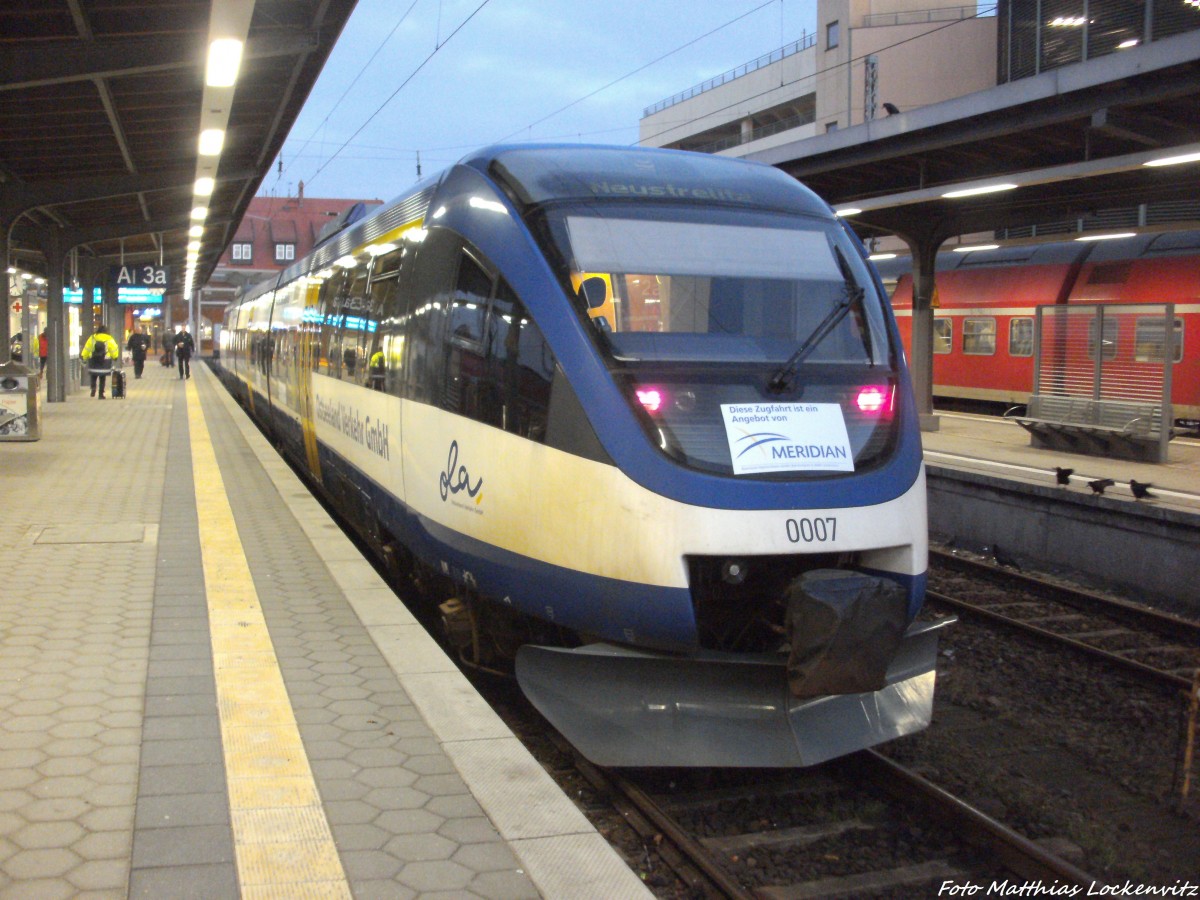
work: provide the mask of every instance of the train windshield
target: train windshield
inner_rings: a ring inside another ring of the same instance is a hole
[[[847,237],[835,226],[801,217],[761,216],[761,223],[748,224],[588,215],[565,213],[556,232],[566,238],[562,256],[570,261],[570,284],[593,326],[606,333],[614,357],[627,361],[784,362],[817,331],[825,329],[806,354],[806,362],[886,364],[888,349],[882,309],[869,275]],[[831,319],[830,313],[841,308],[848,313]]]
[[[731,410],[763,404],[803,405],[829,415],[847,450],[840,469],[822,469],[811,460],[792,461],[752,476],[776,479],[831,477],[882,463],[894,441],[898,354],[890,343],[883,302],[858,248],[836,222],[814,215],[694,205],[568,202],[543,208],[533,224],[579,310],[654,442],[667,454],[694,468],[736,475],[748,474],[731,452]]]

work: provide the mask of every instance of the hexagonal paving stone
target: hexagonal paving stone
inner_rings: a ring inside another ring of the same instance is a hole
[[[463,889],[471,882],[475,875],[472,871],[452,861],[439,860],[410,863],[404,866],[397,878],[403,884],[419,891],[432,891],[437,890],[446,891]]]

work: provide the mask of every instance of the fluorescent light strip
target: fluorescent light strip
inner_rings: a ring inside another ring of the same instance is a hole
[[[959,189],[944,193],[940,196],[949,199],[961,198],[988,194],[1007,191],[1016,189],[1019,185],[1010,183],[1004,183],[971,188]]]
[[[206,70],[206,85],[214,87],[231,87],[236,83],[243,49],[243,42],[233,38],[221,38],[211,42],[209,49]]]
[[[1151,160],[1143,163],[1144,166],[1153,167],[1167,166],[1195,162],[1200,161],[1200,151],[1191,153]]]

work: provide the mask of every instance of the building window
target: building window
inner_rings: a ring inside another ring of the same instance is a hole
[[[996,319],[991,317],[983,318],[967,317],[964,322],[963,335],[963,354],[968,355],[994,355],[996,343]]]
[[[1015,357],[1029,357],[1033,356],[1034,332],[1034,319],[1029,317],[1016,317],[1010,320],[1009,339],[1009,355]]]
[[[834,132],[838,130],[838,125],[837,121],[833,121],[825,124],[825,129],[826,133]]]
[[[277,243],[275,246],[275,262],[287,262],[295,259],[295,244],[291,243]]]
[[[252,243],[248,242],[235,242],[232,246],[232,262],[239,262],[248,263],[252,261]]]
[[[827,24],[826,33],[827,50],[833,49],[839,46],[840,40],[840,31],[839,22],[836,20]]]
[[[948,354],[952,352],[953,344],[953,324],[950,318],[935,318],[933,324],[933,353],[938,354]]]

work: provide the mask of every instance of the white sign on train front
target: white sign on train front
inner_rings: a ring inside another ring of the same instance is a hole
[[[750,404],[721,404],[735,475],[787,471],[854,471],[853,454],[840,405],[827,403],[752,403]]]

